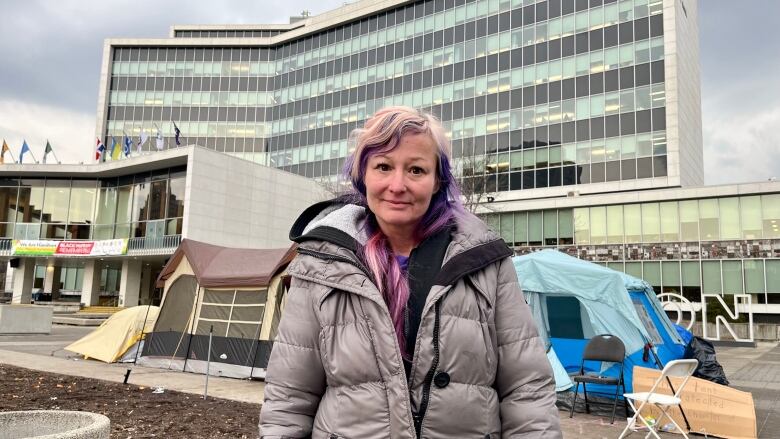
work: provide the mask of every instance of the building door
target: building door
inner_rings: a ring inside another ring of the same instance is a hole
[[[158,248],[162,247],[163,241],[163,237],[165,234],[166,224],[166,220],[157,220],[155,221],[150,221],[147,223],[146,234],[144,243],[146,248]]]

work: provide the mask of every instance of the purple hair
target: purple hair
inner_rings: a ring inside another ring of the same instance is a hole
[[[388,107],[380,110],[367,120],[363,128],[353,131],[354,153],[347,158],[344,170],[345,177],[351,182],[353,190],[346,197],[352,201],[368,208],[364,180],[368,162],[371,157],[394,150],[405,135],[428,134],[437,145],[437,163],[436,178],[439,189],[433,195],[429,206],[416,230],[415,239],[418,243],[451,225],[464,211],[461,200],[461,194],[450,166],[451,148],[442,124],[433,115],[407,107]],[[410,355],[405,349],[404,322],[405,309],[410,293],[407,279],[399,266],[391,249],[387,238],[378,225],[375,216],[369,211],[367,226],[369,238],[360,255],[375,277],[375,281],[388,307],[402,353]]]

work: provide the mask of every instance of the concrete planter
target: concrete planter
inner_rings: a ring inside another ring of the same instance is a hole
[[[52,306],[27,305],[14,304],[10,305],[0,305],[0,334],[47,334],[51,333],[53,310]]]
[[[110,420],[106,416],[89,412],[48,410],[22,411],[0,412],[0,439],[11,438],[64,439],[108,439],[110,434]]]

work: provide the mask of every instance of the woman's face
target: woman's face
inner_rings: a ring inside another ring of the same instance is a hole
[[[401,233],[411,236],[427,210],[433,195],[438,189],[437,172],[437,145],[429,134],[410,134],[402,137],[397,147],[391,151],[372,156],[368,161],[364,179],[368,206],[375,215],[382,231],[388,235]]]

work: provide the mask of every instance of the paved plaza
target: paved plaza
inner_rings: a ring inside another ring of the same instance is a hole
[[[202,395],[206,376],[121,364],[107,364],[97,361],[83,360],[79,355],[63,350],[66,345],[88,333],[95,328],[89,328],[54,325],[50,335],[0,336],[0,363],[48,372],[93,378],[122,383],[127,369],[132,368],[129,383],[149,387],[163,386],[168,389]],[[751,392],[755,400],[759,438],[775,438],[780,430],[780,356],[780,346],[776,343],[759,343],[756,348],[738,347],[717,347],[717,356],[734,388]],[[570,419],[567,412],[561,411],[561,420],[565,438],[617,438],[625,424],[618,418],[613,426],[609,424],[609,418],[578,413]],[[263,397],[263,382],[211,377],[208,384],[209,396],[260,404]],[[663,438],[679,438],[679,435],[663,434]],[[629,437],[642,438],[643,434],[635,433]]]

